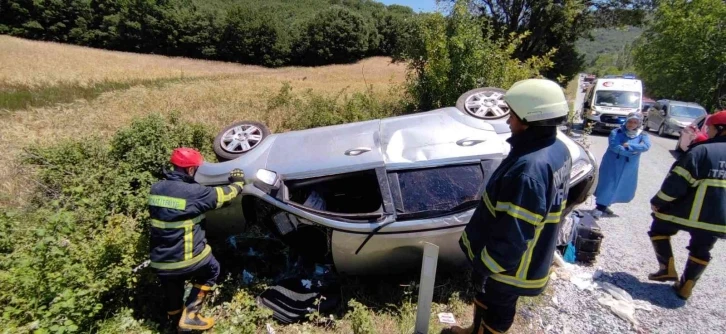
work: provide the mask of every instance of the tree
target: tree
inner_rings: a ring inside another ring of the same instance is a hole
[[[595,27],[608,27],[626,24],[637,25],[641,24],[647,11],[654,6],[655,0],[473,0],[469,2],[471,11],[489,20],[494,29],[493,38],[500,38],[512,33],[521,34],[528,32],[532,35],[520,45],[513,54],[521,61],[533,56],[541,56],[555,49],[553,58],[554,66],[542,74],[550,78],[557,78],[562,75],[565,80],[570,80],[584,66],[584,61],[575,48],[575,42],[582,37],[589,37],[589,32]]]
[[[634,52],[634,62],[638,73],[643,79],[649,93],[657,97],[697,102],[709,110],[717,108],[726,108],[726,50],[726,24],[723,19],[726,15],[726,3],[721,0],[662,0],[654,16],[652,23],[645,31]]]
[[[514,57],[515,50],[530,37],[526,33],[521,35],[513,34],[509,36],[496,38],[491,28],[484,19],[473,16],[467,9],[467,1],[460,0],[455,3],[452,13],[447,18],[439,14],[429,14],[421,17],[414,37],[410,39],[405,51],[402,55],[402,59],[409,61],[409,74],[408,90],[417,104],[417,108],[425,110],[453,105],[462,93],[473,88],[489,86],[507,89],[516,81],[539,76],[541,72],[553,65],[550,59],[552,52],[546,54],[541,57],[534,56],[522,61]]]
[[[316,65],[328,63],[344,63],[360,59],[368,52],[371,33],[376,33],[371,25],[360,15],[344,7],[333,7],[318,14],[306,27],[305,34],[301,36],[297,49],[303,64]]]

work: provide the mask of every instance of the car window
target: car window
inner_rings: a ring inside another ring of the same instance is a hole
[[[703,117],[697,124],[697,128],[699,129],[703,127],[705,123],[706,119],[706,117]]]
[[[596,93],[595,102],[595,106],[619,107],[628,108],[639,108],[640,106],[641,95],[639,92],[621,91],[605,91],[601,90]]]
[[[694,119],[706,114],[705,110],[701,108],[696,107],[686,106],[674,105],[671,109],[671,115],[677,117],[683,117],[690,118]]]
[[[365,171],[307,179],[286,181],[285,184],[288,190],[290,201],[314,210],[342,214],[366,214],[381,213],[383,209],[380,186],[375,170]]]
[[[484,175],[480,164],[473,164],[469,165],[461,165],[393,172],[389,174],[389,181],[396,210],[399,215],[434,213],[442,213],[460,208],[469,204],[475,204],[480,197],[484,186]]]

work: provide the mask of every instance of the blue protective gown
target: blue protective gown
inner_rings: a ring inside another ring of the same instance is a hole
[[[629,203],[634,197],[637,186],[639,162],[641,153],[648,151],[651,146],[648,134],[644,131],[634,138],[629,138],[625,133],[625,124],[620,128],[612,130],[609,136],[609,143],[607,151],[604,155],[600,166],[598,184],[595,193],[596,203],[601,205],[608,206],[614,203]],[[625,148],[622,144],[628,142],[629,147]]]

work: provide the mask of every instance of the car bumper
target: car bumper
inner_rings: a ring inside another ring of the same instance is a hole
[[[676,136],[680,136],[681,131],[685,128],[680,126],[679,126],[667,123],[666,123],[664,127],[664,132],[669,135]]]

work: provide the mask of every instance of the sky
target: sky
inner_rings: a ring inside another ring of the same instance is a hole
[[[414,11],[419,12],[432,12],[436,10],[436,5],[435,0],[379,0],[377,1],[387,5],[396,4],[411,7]]]

